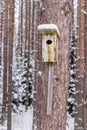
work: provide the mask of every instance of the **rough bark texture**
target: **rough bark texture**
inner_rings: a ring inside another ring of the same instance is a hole
[[[12,67],[13,53],[13,38],[14,24],[13,25],[14,21],[14,7],[13,9],[14,5],[14,1],[12,0],[8,0],[8,4],[9,10],[8,9],[9,13],[8,26],[8,53],[9,51],[8,56],[8,105],[7,103],[8,107],[7,110],[8,108],[7,119],[7,130],[11,130],[11,124],[12,126],[11,122],[12,124],[11,120],[13,118],[11,118],[12,104],[11,105],[12,101]]]
[[[5,120],[6,116],[6,111],[7,97],[7,48],[8,34],[8,26],[7,28],[8,20],[8,2],[9,1],[5,0],[5,7],[4,7],[6,11],[4,13],[4,21],[6,21],[2,23],[4,23],[4,32],[3,45],[4,46],[3,53],[4,62],[4,66],[3,69],[4,67],[3,78],[3,99],[2,110],[1,123],[3,124]]]
[[[87,36],[86,29],[87,31],[86,27],[87,29],[86,25],[87,27],[86,23],[87,19],[86,21],[85,16],[84,10],[85,12],[85,7],[87,8],[85,5],[86,5],[86,0],[82,0],[78,1],[78,27],[77,48],[76,52],[77,56],[76,63],[76,103],[75,112],[76,110],[75,115],[75,130],[86,130],[87,128],[87,119],[86,115],[87,111],[86,113],[87,109],[86,105],[87,103],[86,104],[87,100],[87,87],[86,87],[87,85],[86,76],[87,78],[86,74],[87,76],[86,72],[87,74],[86,69],[87,68],[86,65],[87,64],[86,61],[87,63],[86,59],[87,51],[86,47],[87,49],[86,45],[87,47],[86,42],[86,34]]]
[[[84,93],[83,91],[84,95],[84,113],[83,111],[84,118],[83,123],[84,121],[84,130],[86,130],[87,128],[87,15],[85,15],[85,19],[84,30],[85,30],[84,41],[85,45],[84,46],[85,50],[84,48],[85,52],[85,57],[84,55],[85,59],[84,57],[85,61],[85,68],[84,66],[85,70],[85,74],[84,79],[85,79],[85,83],[84,86],[85,84],[84,89]],[[85,0],[85,2],[84,2],[86,13],[87,11],[87,1]],[[82,23],[82,25],[83,25],[83,24]]]
[[[71,27],[72,5],[72,1],[66,0],[59,1],[59,0],[45,0],[41,3],[37,2],[36,7],[36,13],[38,10],[37,17],[38,17],[37,20],[38,20],[36,24],[38,25],[42,23],[52,23],[57,25],[59,29],[60,33],[60,39],[58,42],[58,62],[53,64],[54,68],[54,75],[53,79],[54,85],[53,83],[52,108],[52,113],[49,117],[49,115],[47,115],[47,103],[48,85],[48,80],[49,68],[49,64],[47,63],[42,63],[41,48],[41,36],[37,34],[37,40],[35,40],[39,42],[36,42],[35,47],[36,52],[35,55],[36,63],[35,61],[36,70],[35,87],[35,91],[38,93],[36,94],[35,92],[34,98],[35,98],[34,105],[34,124],[33,129],[36,130],[65,130],[66,128],[66,106],[67,102],[66,101],[68,92],[69,80],[69,43],[70,33],[69,31]]]

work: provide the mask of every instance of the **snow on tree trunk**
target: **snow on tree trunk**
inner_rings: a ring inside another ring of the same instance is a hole
[[[76,59],[76,51],[77,37],[77,0],[74,0],[73,3],[73,24],[71,33],[70,48],[70,58],[69,62],[70,66],[70,79],[69,92],[67,102],[68,100],[67,113],[67,123],[66,130],[74,130],[75,122],[75,102],[76,104],[75,100],[76,88],[75,82],[76,78],[76,61],[75,63]]]
[[[86,72],[85,67],[85,51],[86,53],[85,47],[86,49],[85,44],[85,38],[86,40],[85,35],[86,35],[85,32],[85,16],[86,18],[85,13],[84,15],[86,1],[85,0],[82,0],[78,1],[78,11],[77,15],[78,13],[77,21],[78,25],[77,26],[77,39],[76,54],[76,94],[75,98],[76,96],[75,101],[76,99],[75,108],[75,130],[79,129],[86,130],[87,128],[86,126],[85,128],[85,119],[86,119],[84,115],[85,114],[86,116],[85,105],[84,103],[87,102],[85,99],[85,96],[84,96],[86,92],[87,92],[85,88],[87,88],[84,86],[86,86],[84,82],[85,82],[85,73],[86,75],[85,70]]]

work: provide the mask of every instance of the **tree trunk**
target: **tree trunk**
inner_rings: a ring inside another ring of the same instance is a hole
[[[7,28],[8,22],[8,0],[5,0],[5,5],[4,10],[5,8],[4,15],[4,23],[3,21],[4,25],[4,29],[3,32],[4,36],[3,41],[3,48],[4,46],[3,52],[3,56],[4,66],[3,69],[4,67],[3,76],[3,97],[2,110],[1,123],[3,124],[6,118],[6,111],[7,97],[7,48],[8,34],[8,26]]]
[[[85,99],[85,93],[87,93],[86,87],[87,85],[85,84],[86,83],[86,66],[85,68],[86,62],[86,58],[85,60],[86,56],[85,57],[86,53],[85,55],[86,51],[86,39],[85,35],[86,37],[85,31],[87,27],[84,25],[86,25],[85,22],[85,13],[84,15],[86,1],[85,0],[82,0],[78,1],[78,18],[77,16],[78,20],[77,18],[78,24],[78,30],[77,34],[78,36],[77,43],[76,56],[77,54],[76,65],[76,101],[75,112],[76,110],[75,115],[75,130],[80,130],[78,129],[86,130],[87,128],[86,126],[85,128],[85,123],[87,123],[87,121],[85,117],[86,116],[86,112],[87,108],[84,107],[87,106],[83,103],[85,103],[87,99]],[[84,80],[85,82],[84,84]]]
[[[25,15],[26,13],[25,18],[25,22],[26,20],[25,25],[25,64],[26,78],[26,99],[25,104],[26,110],[28,110],[29,102],[29,56],[30,52],[29,54],[30,51],[29,48],[30,50],[29,46],[30,42],[29,39],[30,41],[29,36],[29,30],[30,32],[29,27],[29,23],[30,25],[29,20],[30,22],[29,17],[29,12],[30,14],[29,9],[29,0],[26,0],[26,6]]]
[[[0,10],[2,10],[0,13],[0,88],[2,88],[2,69],[3,71],[2,63],[3,59],[2,61],[3,53],[2,55],[3,49],[2,47],[3,43],[3,5],[2,0],[0,2]]]
[[[14,1],[12,0],[8,0],[9,12],[8,27],[8,107],[7,111],[8,109],[7,118],[7,130],[11,130],[11,109],[12,95],[12,65],[13,51],[13,34],[14,28],[13,30],[14,24],[13,25],[14,21],[14,7],[13,9],[14,5]]]
[[[84,107],[84,114],[83,112],[84,120],[83,119],[84,123],[83,121],[84,126],[84,130],[86,130],[87,128],[87,17],[85,14],[85,19],[84,28],[85,32],[84,39],[84,43],[85,57],[84,55],[85,59],[84,57],[85,61],[85,68],[84,66],[85,70],[85,74],[84,79],[85,79],[85,83],[84,86],[85,84],[84,89],[83,95],[84,93],[84,99],[83,97],[84,101],[83,99]],[[85,0],[84,4],[85,6],[85,10],[87,14],[87,1]],[[83,26],[83,21],[82,24]]]
[[[42,62],[41,49],[41,38],[37,33],[36,39],[37,37],[35,47],[37,53],[35,53],[36,55],[35,59],[36,59],[35,65],[36,67],[36,71],[35,76],[36,74],[35,81],[35,91],[37,92],[37,96],[35,93],[34,98],[35,98],[34,105],[34,122],[33,129],[36,130],[36,128],[40,130],[65,130],[66,128],[66,112],[67,102],[66,102],[68,94],[69,78],[69,41],[70,36],[69,31],[71,26],[72,14],[72,1],[68,2],[70,1],[65,2],[64,0],[60,1],[59,0],[53,1],[55,0],[49,1],[51,0],[47,0],[43,1],[41,3],[37,2],[36,7],[36,13],[38,10],[37,17],[37,23],[36,21],[37,27],[39,24],[48,23],[52,23],[57,25],[59,29],[60,33],[60,39],[58,42],[58,62],[53,64],[54,68],[53,79],[53,85],[52,104],[52,111],[51,115],[47,115],[47,101],[48,89],[49,69],[49,64],[47,63]],[[67,6],[69,10],[67,10],[66,6]],[[37,9],[38,5],[40,7]]]

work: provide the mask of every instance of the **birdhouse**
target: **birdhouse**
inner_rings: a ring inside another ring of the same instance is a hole
[[[58,60],[58,39],[60,36],[59,31],[56,25],[54,24],[42,24],[38,26],[38,31],[42,36],[42,61],[45,62],[57,62]]]

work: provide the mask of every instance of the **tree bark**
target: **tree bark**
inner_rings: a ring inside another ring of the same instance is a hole
[[[86,120],[84,115],[84,111],[86,115],[86,113],[84,109],[85,107],[83,106],[85,106],[84,102],[85,102],[84,96],[86,91],[86,87],[84,82],[86,77],[85,72],[86,71],[85,68],[85,51],[86,53],[85,42],[86,38],[85,37],[86,33],[85,35],[85,27],[84,29],[85,23],[85,13],[84,15],[83,10],[85,10],[85,0],[82,0],[78,1],[78,18],[77,16],[78,26],[79,28],[78,29],[77,36],[78,34],[77,45],[76,54],[77,58],[76,63],[76,97],[75,95],[76,99],[75,114],[75,130],[79,129],[86,130],[87,128],[86,126],[86,129],[84,124],[86,123],[84,121]]]
[[[29,9],[29,0],[26,0],[26,6],[25,15],[26,13],[25,18],[25,22],[26,20],[25,25],[25,64],[26,78],[26,99],[25,104],[26,110],[28,110],[29,102],[29,59],[30,61],[29,56],[30,52],[29,54],[30,51],[30,49],[29,46],[30,42],[29,39],[30,41],[29,37],[30,39],[29,34],[30,30],[29,29],[30,22],[29,17],[29,12],[30,14]]]
[[[57,25],[59,29],[60,33],[60,39],[58,42],[58,62],[56,63],[54,63],[54,67],[53,86],[52,105],[52,113],[51,115],[47,115],[47,102],[48,88],[49,64],[44,62],[42,64],[41,47],[41,37],[37,34],[36,38],[37,44],[35,45],[37,53],[36,56],[36,63],[35,61],[36,68],[35,87],[35,91],[37,92],[37,96],[35,93],[34,112],[34,122],[33,129],[35,130],[35,127],[40,130],[65,130],[66,128],[66,113],[67,101],[69,81],[69,41],[70,36],[69,31],[71,27],[72,13],[72,8],[71,10],[72,4],[72,2],[67,0],[67,2],[66,3],[64,0],[60,1],[58,0],[54,1],[56,0],[49,1],[51,0],[47,0],[43,1],[41,3],[37,2],[38,5],[37,6],[41,5],[41,7],[39,7],[37,17],[38,15],[37,21],[37,25],[45,23],[52,23]],[[67,3],[70,9],[68,13],[65,7]]]
[[[84,14],[85,20],[81,20],[84,32],[83,31],[84,35],[84,49],[83,47],[84,51],[84,58],[85,62],[84,69],[85,69],[84,72],[84,77],[85,81],[84,84],[83,97],[84,95],[83,100],[83,105],[84,103],[83,107],[84,105],[83,118],[84,116],[83,121],[83,125],[84,125],[83,129],[86,130],[87,128],[87,16],[85,15]],[[84,1],[82,4],[84,8],[84,9],[87,13],[87,1],[85,0]],[[83,22],[84,23],[84,27],[83,24]],[[84,21],[85,21],[86,22],[84,22]]]
[[[3,21],[4,25],[3,35],[4,33],[3,44],[4,47],[3,52],[3,56],[4,66],[3,69],[4,67],[3,76],[3,97],[2,110],[1,123],[3,124],[6,118],[6,111],[7,97],[7,48],[8,34],[8,25],[7,27],[8,23],[8,0],[5,0],[5,5],[4,10],[5,8],[4,15],[4,23]]]
[[[12,64],[13,52],[13,39],[14,25],[14,1],[12,0],[8,0],[9,12],[8,27],[8,53],[9,51],[8,56],[8,106],[7,111],[8,109],[7,118],[7,130],[11,130],[11,110],[12,112],[11,108],[12,109],[11,105],[12,107],[11,102],[12,104],[12,68],[13,62]]]

